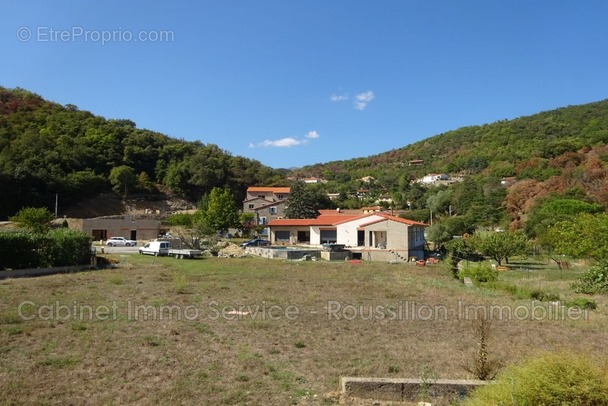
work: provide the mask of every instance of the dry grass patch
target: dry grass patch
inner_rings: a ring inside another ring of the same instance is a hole
[[[117,269],[0,282],[0,389],[8,403],[131,404],[300,404],[327,405],[338,404],[339,398],[330,394],[338,388],[339,376],[418,377],[430,369],[440,378],[471,378],[461,365],[475,350],[476,337],[471,332],[471,323],[459,313],[463,306],[500,304],[511,306],[522,304],[506,294],[466,288],[438,268],[372,263],[285,262],[255,258],[211,259],[187,261],[131,256]],[[509,363],[536,351],[566,348],[601,357],[608,331],[602,320],[606,316],[605,305],[590,314],[589,320],[517,320],[495,321],[489,355]],[[43,306],[57,307],[63,305],[80,310],[94,309],[93,318],[85,311],[65,317],[46,317]]]

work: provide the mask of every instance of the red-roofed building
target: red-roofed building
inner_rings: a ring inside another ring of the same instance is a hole
[[[345,246],[355,255],[363,259],[372,260],[399,260],[406,261],[413,257],[423,259],[425,246],[424,229],[428,225],[380,212],[362,213],[362,211],[346,213],[339,211],[323,210],[316,219],[279,219],[269,222],[270,234],[270,239],[273,244],[303,244],[315,246],[320,246],[324,244],[340,244]]]
[[[287,199],[290,192],[290,187],[248,187],[247,194],[243,204],[243,212],[250,212],[255,214],[255,224],[266,224],[275,219],[283,217]]]

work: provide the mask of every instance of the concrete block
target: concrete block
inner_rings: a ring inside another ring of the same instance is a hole
[[[427,381],[419,379],[364,378],[342,377],[341,382],[342,392],[345,396],[350,397],[391,401],[419,401],[423,392],[431,399],[450,398],[462,398],[472,390],[479,386],[487,384],[487,381],[473,380],[452,380],[442,379]]]

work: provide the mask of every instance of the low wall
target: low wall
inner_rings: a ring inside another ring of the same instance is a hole
[[[299,260],[307,256],[319,258],[320,256],[320,251],[313,249],[285,249],[281,248],[259,247],[247,247],[245,250],[247,253],[271,259]]]
[[[431,399],[452,398],[461,399],[472,390],[487,383],[486,381],[474,380],[451,380],[441,379],[424,381],[419,379],[364,378],[342,377],[340,381],[343,395],[349,397],[391,401],[420,401],[424,394]]]
[[[408,251],[406,250],[373,249],[356,249],[354,248],[350,250],[354,253],[361,253],[361,259],[365,261],[374,261],[391,262],[395,261],[400,262],[409,262]]]
[[[12,278],[27,277],[39,276],[55,274],[62,273],[70,273],[79,272],[90,269],[94,267],[94,265],[80,265],[76,266],[55,267],[45,268],[24,269],[14,270],[8,270],[0,271],[0,279]]]
[[[321,251],[320,254],[322,259],[330,261],[339,260],[343,260],[350,259],[352,255],[353,254],[349,251]]]

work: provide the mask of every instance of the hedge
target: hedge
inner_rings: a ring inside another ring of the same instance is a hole
[[[49,231],[45,234],[21,231],[0,232],[0,270],[37,268],[81,265],[90,263],[90,253],[92,237],[79,231],[62,228]]]

